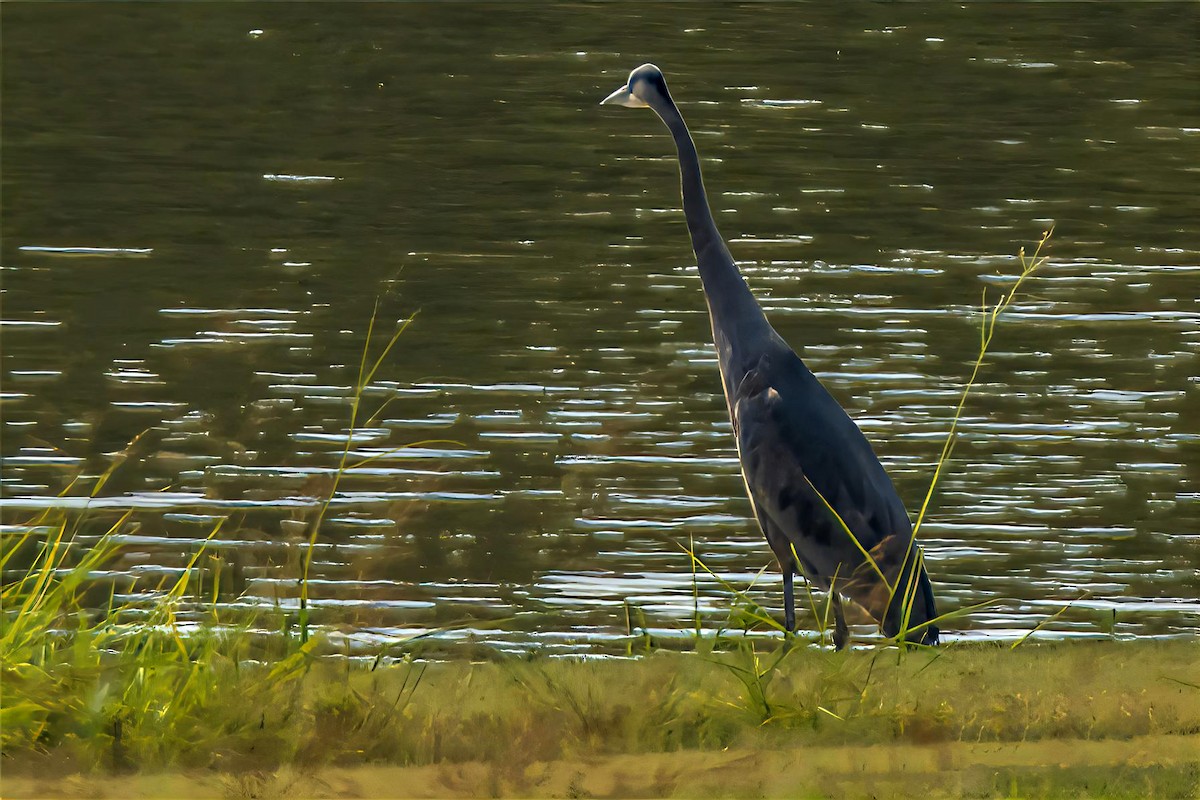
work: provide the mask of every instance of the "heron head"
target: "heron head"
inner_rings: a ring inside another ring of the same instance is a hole
[[[669,98],[669,94],[663,74],[659,68],[652,64],[646,63],[631,71],[627,83],[604,99],[601,104],[611,104],[637,108],[653,106],[656,100]]]

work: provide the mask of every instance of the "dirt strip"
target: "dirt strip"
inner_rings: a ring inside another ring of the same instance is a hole
[[[1088,796],[1105,796],[1143,785],[1159,796],[1200,796],[1200,735],[1186,736],[1146,736],[1125,740],[1073,740],[824,747],[784,750],[655,753],[601,756],[526,765],[469,763],[406,767],[371,765],[321,768],[310,772],[289,768],[272,773],[225,774],[212,772],[123,775],[74,775],[49,778],[15,775],[11,763],[0,785],[4,798],[282,798],[637,797],[757,797],[835,796],[910,797],[919,792],[931,796],[1039,796],[1064,790],[1082,791]]]

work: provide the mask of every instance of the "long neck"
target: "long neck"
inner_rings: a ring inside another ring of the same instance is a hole
[[[715,224],[705,190],[698,154],[692,137],[679,111],[672,103],[665,107],[662,118],[671,133],[677,148],[680,168],[683,206],[694,250],[698,258],[710,247],[719,250],[724,248],[724,242]],[[705,266],[701,264],[700,268],[703,275]]]
[[[770,329],[758,304],[736,266],[715,224],[705,190],[697,150],[687,127],[676,106],[669,97],[651,105],[671,132],[677,148],[681,175],[683,207],[712,321],[714,337],[718,350],[722,350],[722,340],[736,328],[740,335],[734,339],[744,340],[756,333],[766,334]]]

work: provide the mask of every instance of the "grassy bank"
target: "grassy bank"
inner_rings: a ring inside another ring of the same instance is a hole
[[[935,652],[857,651],[839,654],[810,647],[792,647],[754,689],[742,678],[777,653],[659,653],[633,660],[556,660],[372,664],[322,661],[254,667],[231,660],[210,660],[205,675],[180,674],[178,698],[187,697],[189,682],[206,686],[203,700],[177,710],[165,695],[144,719],[109,722],[59,719],[23,740],[5,726],[4,796],[58,794],[83,784],[119,796],[152,796],[189,771],[199,770],[198,796],[269,796],[273,792],[325,793],[340,782],[358,782],[362,796],[616,795],[850,793],[871,775],[876,792],[901,795],[904,786],[937,791],[1035,796],[1079,790],[1089,795],[1190,796],[1200,789],[1200,647],[1192,641],[949,647]]]
[[[201,771],[226,794],[258,796],[298,775],[313,780],[330,770],[385,765],[403,767],[431,793],[534,795],[570,773],[573,793],[661,794],[700,790],[692,758],[726,760],[733,750],[767,769],[785,754],[820,750],[832,764],[925,764],[930,756],[977,771],[988,752],[1008,752],[996,774],[1027,781],[1062,762],[1051,757],[1066,742],[1085,743],[1104,769],[1079,771],[1080,782],[1108,773],[1116,788],[1134,780],[1139,792],[1173,796],[1196,777],[1197,761],[1159,758],[1186,739],[1200,755],[1200,644],[1195,641],[1115,641],[950,645],[938,649],[877,647],[846,652],[736,632],[693,638],[690,652],[663,651],[647,641],[639,659],[516,658],[489,651],[490,661],[427,660],[434,642],[396,642],[371,659],[330,658],[320,633],[304,637],[270,612],[238,620],[220,616],[217,575],[202,585],[186,568],[146,606],[96,597],[96,579],[116,546],[111,537],[82,540],[74,517],[51,510],[17,540],[6,539],[2,565],[25,564],[4,587],[0,623],[0,736],[5,796],[71,793],[72,780],[94,788],[116,780],[115,797],[137,790],[128,775]],[[785,772],[771,791],[825,791]],[[637,791],[620,789],[630,759],[645,759]],[[730,620],[769,618],[734,595]],[[1139,737],[1157,737],[1149,756],[1127,744]]]
[[[438,645],[420,640],[391,644],[371,659],[330,658],[321,632],[305,636],[279,611],[234,620],[215,602],[221,577],[195,570],[203,545],[174,580],[159,587],[148,604],[96,596],[115,539],[80,537],[79,517],[51,510],[5,544],[0,563],[18,577],[4,583],[0,636],[0,748],[4,796],[176,796],[176,780],[204,795],[260,797],[293,793],[358,796],[863,794],[905,796],[905,787],[954,794],[1189,796],[1200,778],[1200,642],[1147,640],[947,645],[939,649],[878,646],[840,653],[802,641],[745,634],[774,621],[740,594],[732,594],[727,634],[691,638],[691,649],[666,651],[639,639],[638,659],[517,658],[488,651],[489,661],[427,660]]]

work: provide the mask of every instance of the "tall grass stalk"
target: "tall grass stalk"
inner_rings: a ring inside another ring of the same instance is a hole
[[[380,311],[380,298],[377,297],[369,319],[353,393],[351,397],[351,410],[348,431],[330,489],[318,507],[315,517],[311,520],[308,541],[301,568],[300,592],[298,622],[302,643],[309,640],[309,579],[313,555],[322,523],[346,470],[364,394],[377,372],[404,332],[415,318],[415,314],[403,321],[392,334],[376,358],[371,359],[371,344]],[[380,413],[390,397],[376,413]]]
[[[379,319],[382,297],[376,299],[367,327],[357,375],[351,396],[351,409],[347,435],[329,489],[324,495],[309,526],[308,540],[301,566],[299,608],[297,621],[302,643],[308,642],[310,634],[310,575],[313,556],[323,521],[347,471],[367,465],[378,459],[390,456],[409,448],[438,444],[463,444],[454,440],[432,439],[413,442],[375,454],[348,464],[366,392],[404,333],[416,318],[416,313],[401,321],[377,354],[371,355],[372,342]],[[366,421],[365,426],[371,425],[395,398],[394,394],[385,399]]]
[[[1017,252],[1021,269],[1012,288],[990,306],[985,287],[981,304],[979,349],[969,377],[962,391],[930,483],[913,526],[910,549],[916,551],[912,558],[906,557],[902,564],[910,564],[906,574],[897,574],[895,582],[889,579],[872,554],[861,542],[833,506],[805,476],[805,480],[842,532],[850,539],[863,557],[863,566],[869,567],[879,582],[888,589],[885,610],[890,610],[897,590],[903,584],[906,588],[905,596],[901,599],[899,631],[892,639],[901,649],[923,646],[908,641],[909,636],[925,628],[985,606],[987,602],[944,614],[915,626],[909,625],[917,587],[916,576],[920,574],[924,563],[924,551],[915,542],[939,483],[947,468],[957,440],[959,420],[971,391],[974,387],[994,337],[999,318],[1012,304],[1022,286],[1049,258],[1041,253],[1052,235],[1053,228],[1044,231],[1031,257],[1027,256],[1024,246]],[[837,591],[836,578],[830,592]],[[857,580],[852,575],[847,581]]]
[[[981,298],[980,337],[979,350],[970,375],[963,389],[927,491],[914,525],[914,537],[919,533],[940,479],[951,457],[957,439],[958,425],[967,400],[976,382],[994,336],[999,318],[1011,305],[1025,281],[1049,260],[1041,254],[1053,232],[1052,228],[1044,231],[1032,255],[1028,258],[1024,247],[1020,248],[1018,255],[1021,270],[1011,290],[1001,295],[994,305],[990,306],[985,287]]]

